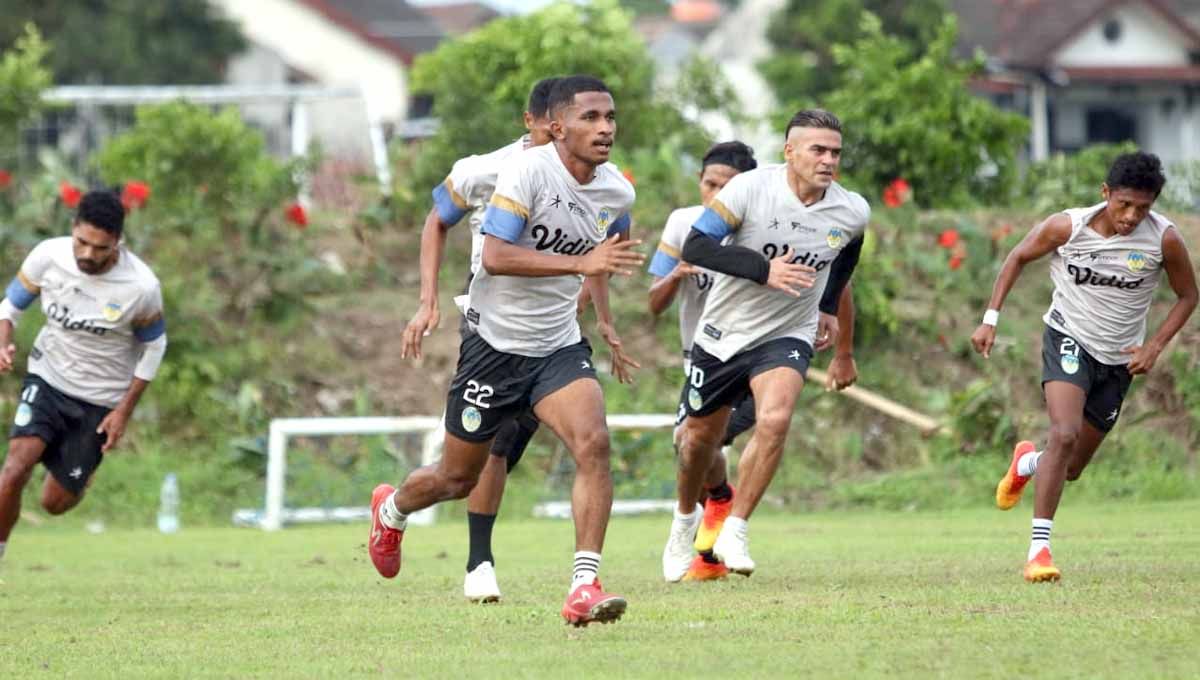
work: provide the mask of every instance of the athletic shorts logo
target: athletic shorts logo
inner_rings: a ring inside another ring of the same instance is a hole
[[[1062,369],[1066,374],[1071,375],[1075,374],[1079,369],[1080,362],[1078,357],[1070,354],[1062,354],[1060,358],[1060,364]]]
[[[29,424],[32,420],[33,414],[32,409],[29,404],[23,402],[18,405],[14,420],[14,424],[19,427],[23,427]]]
[[[834,250],[839,250],[843,245],[845,238],[845,233],[840,227],[831,227],[827,235],[826,240],[828,247]]]
[[[115,322],[120,319],[122,312],[122,308],[120,304],[114,302],[110,302],[105,304],[101,311],[103,318],[110,322]]]
[[[694,388],[690,388],[688,394],[688,401],[689,405],[692,410],[699,410],[703,404],[703,400],[698,390]]]
[[[1146,256],[1142,253],[1136,251],[1132,251],[1127,255],[1126,262],[1128,269],[1132,272],[1138,272],[1142,270],[1146,267]]]
[[[612,212],[607,208],[601,208],[597,214],[597,222],[596,220],[597,232],[600,234],[605,234],[612,221]]]
[[[468,406],[462,411],[461,418],[461,422],[464,429],[468,432],[474,432],[479,429],[482,424],[482,417],[479,410],[473,406]]]
[[[704,334],[714,339],[719,341],[723,335],[722,331],[709,324],[705,324],[703,330]]]

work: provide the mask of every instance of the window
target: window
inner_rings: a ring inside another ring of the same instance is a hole
[[[1122,24],[1116,19],[1111,19],[1106,21],[1102,28],[1103,35],[1107,42],[1115,43],[1120,39],[1122,31]]]

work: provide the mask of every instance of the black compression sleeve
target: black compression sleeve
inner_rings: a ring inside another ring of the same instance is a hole
[[[854,270],[859,260],[863,243],[863,237],[859,236],[850,242],[839,254],[831,265],[830,273],[819,306],[820,311],[827,314],[836,315],[839,307],[840,297]]]
[[[761,285],[767,283],[770,267],[768,260],[757,251],[741,246],[723,245],[713,238],[693,228],[685,241],[681,255],[684,261],[709,270],[754,281]]]

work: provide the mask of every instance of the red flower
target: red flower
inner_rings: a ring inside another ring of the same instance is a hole
[[[145,183],[138,181],[130,181],[125,184],[121,194],[121,201],[126,210],[129,211],[142,207],[146,202],[150,195],[150,187]]]
[[[636,183],[634,175],[630,169],[627,168],[622,171],[623,176],[632,184],[636,185]]]
[[[938,241],[939,246],[948,249],[954,248],[959,243],[960,237],[959,233],[954,229],[947,229],[940,233]]]
[[[963,254],[955,253],[949,260],[949,267],[951,270],[955,270],[959,269],[962,265],[965,258]]]
[[[10,172],[4,169],[0,169],[0,190],[6,189],[11,185],[12,181],[12,176]]]
[[[896,178],[884,189],[883,196],[883,200],[886,206],[893,208],[899,207],[910,201],[912,196],[911,186],[902,178]]]
[[[302,205],[298,202],[294,202],[289,204],[285,211],[286,219],[298,228],[302,229],[306,227],[308,220],[306,212]]]
[[[64,179],[59,186],[59,195],[61,200],[67,207],[72,209],[77,207],[82,197],[82,191]]]

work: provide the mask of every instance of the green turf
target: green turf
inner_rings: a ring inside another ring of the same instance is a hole
[[[243,529],[192,529],[170,537],[147,531],[111,531],[93,536],[73,527],[19,527],[0,569],[0,677],[358,677],[699,677],[708,671],[718,678],[799,677],[1033,677],[1200,678],[1200,502],[1076,507],[1067,502],[1053,539],[1064,580],[1058,585],[1027,585],[1020,577],[1029,524],[1028,503],[1009,513],[979,510],[951,514],[877,513],[761,515],[752,521],[751,546],[760,570],[752,577],[702,584],[666,585],[660,579],[659,556],[669,521],[665,516],[614,520],[601,572],[607,586],[629,598],[629,610],[621,623],[575,630],[559,620],[571,558],[571,524],[557,521],[501,520],[497,527],[498,568],[506,599],[501,605],[471,606],[460,599],[466,528],[456,521],[408,532],[404,570],[396,581],[378,579],[364,553],[365,526],[291,529],[272,534]]]

